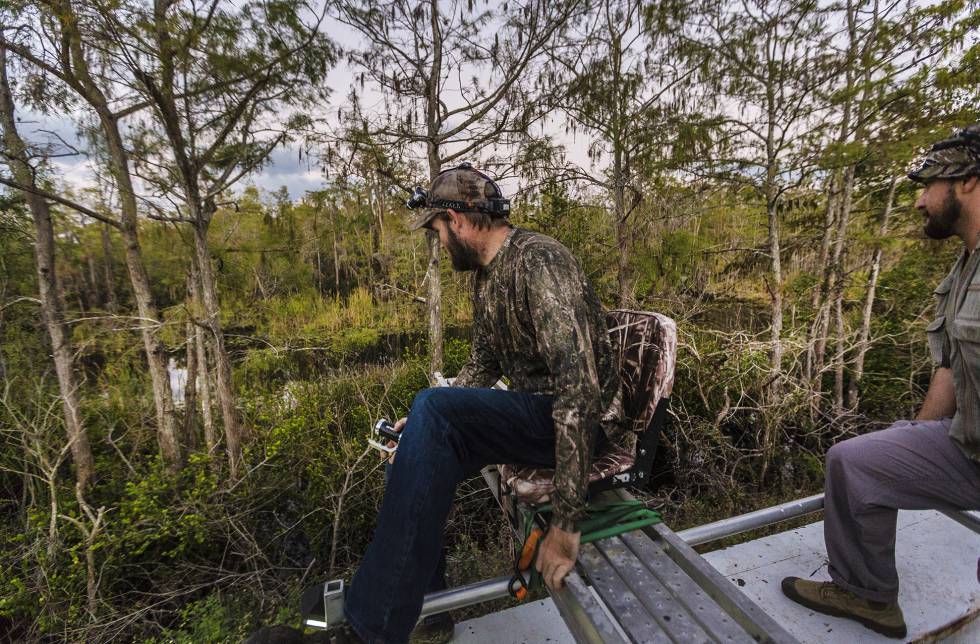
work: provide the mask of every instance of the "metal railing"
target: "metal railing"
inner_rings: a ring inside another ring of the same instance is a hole
[[[677,532],[676,536],[688,545],[693,546],[717,540],[819,511],[823,508],[824,494],[821,493],[760,510],[728,518]],[[427,595],[422,610],[422,617],[429,615],[506,597],[511,577],[506,575],[492,579]],[[941,511],[949,518],[980,534],[980,511]]]
[[[824,503],[824,494],[822,493],[760,510],[724,519],[678,532],[677,535],[689,545],[698,545],[763,527],[822,510]],[[939,510],[945,515],[980,535],[980,511],[955,511]]]
[[[823,508],[824,495],[823,493],[771,507],[702,525],[677,532],[678,536],[689,545],[694,546],[770,525],[783,521],[819,511]]]

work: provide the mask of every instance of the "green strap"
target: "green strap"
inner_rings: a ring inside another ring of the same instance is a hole
[[[649,509],[639,500],[620,501],[590,504],[587,508],[585,517],[577,523],[577,527],[581,533],[581,543],[588,543],[601,539],[619,535],[640,528],[659,523],[663,521],[658,512]],[[551,513],[554,507],[549,503],[537,507],[535,512],[544,513]],[[533,512],[529,512],[525,517],[525,525]],[[531,531],[527,528],[525,538]]]
[[[615,536],[661,522],[661,516],[656,511],[646,508],[640,500],[622,501],[590,504],[586,511],[586,515],[576,526],[581,533],[580,543],[584,544]],[[533,517],[534,513],[550,513],[553,509],[550,503],[523,511],[524,541],[528,538],[534,526]],[[540,586],[541,578],[533,565],[537,555],[536,547],[529,574],[528,587],[533,588]],[[517,555],[519,559],[523,545],[517,548]]]

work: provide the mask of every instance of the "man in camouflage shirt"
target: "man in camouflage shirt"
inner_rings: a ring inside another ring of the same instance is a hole
[[[908,176],[925,187],[915,205],[925,217],[924,233],[935,240],[956,236],[963,240],[963,251],[949,274],[936,289],[936,318],[926,329],[936,370],[916,420],[901,420],[886,429],[843,441],[827,451],[824,528],[831,582],[818,582],[789,577],[782,581],[783,592],[791,599],[818,612],[857,620],[865,626],[890,637],[905,637],[907,629],[898,601],[899,583],[895,559],[897,509],[980,510],[980,269],[980,141],[980,123],[934,145],[922,165]]]
[[[441,173],[415,203],[425,207],[412,226],[436,231],[456,270],[473,272],[473,314],[472,355],[451,387],[430,388],[417,394],[407,418],[395,424],[403,432],[393,461],[374,537],[352,582],[344,604],[347,621],[358,638],[370,642],[401,642],[407,639],[419,616],[424,593],[440,586],[443,567],[440,560],[443,531],[457,485],[489,463],[516,463],[556,468],[552,523],[538,551],[536,566],[550,588],[559,588],[576,561],[580,539],[575,523],[584,512],[591,459],[597,438],[628,446],[630,434],[621,430],[614,400],[619,386],[602,306],[570,251],[549,236],[512,227],[508,221],[509,205],[492,179],[465,164]],[[490,389],[502,375],[510,379],[509,391]]]

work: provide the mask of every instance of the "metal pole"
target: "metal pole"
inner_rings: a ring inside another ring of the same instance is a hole
[[[943,514],[966,527],[970,529],[974,532],[980,534],[980,512],[976,511],[952,511],[940,510]]]
[[[468,606],[509,596],[510,574],[492,579],[432,593],[426,595],[423,604],[420,619],[426,616]]]
[[[823,493],[756,511],[724,519],[678,532],[677,536],[690,545],[694,546],[773,524],[823,509],[824,495]],[[980,534],[980,511],[949,511],[939,510],[951,519]]]
[[[692,546],[712,541],[762,527],[782,521],[818,511],[823,508],[824,495],[823,493],[737,516],[724,519],[711,523],[681,531],[676,533],[683,541]]]

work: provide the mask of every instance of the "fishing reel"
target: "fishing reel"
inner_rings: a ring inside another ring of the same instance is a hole
[[[367,441],[370,446],[383,452],[389,455],[393,454],[397,449],[397,444],[402,434],[395,431],[394,426],[389,420],[381,417],[375,424],[369,436]],[[388,447],[387,442],[396,442],[395,447]]]

